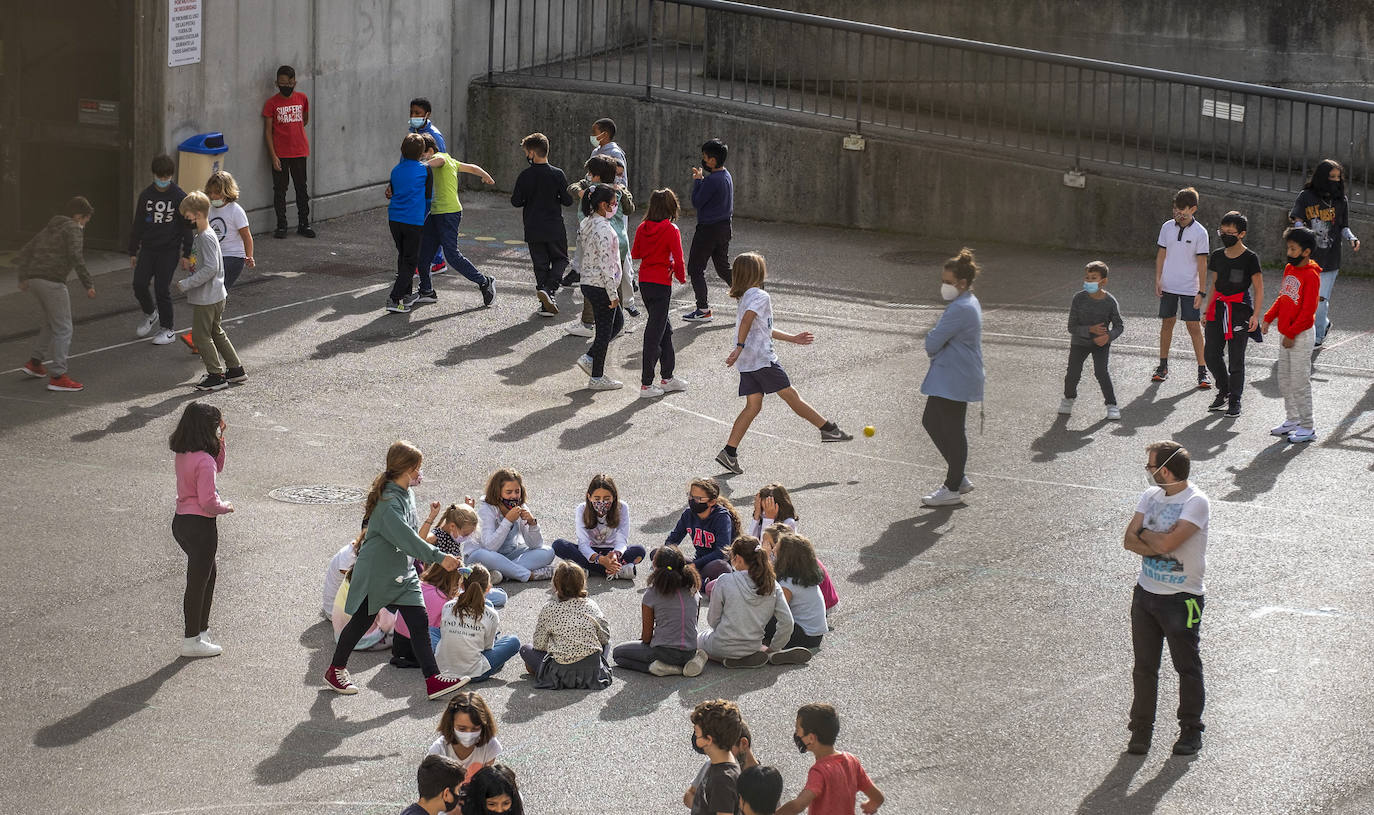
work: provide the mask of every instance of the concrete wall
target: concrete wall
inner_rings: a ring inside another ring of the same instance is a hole
[[[1027,163],[1036,157],[1003,158],[983,153],[961,152],[955,143],[890,141],[871,137],[862,153],[841,149],[847,128],[799,117],[768,121],[725,103],[686,106],[607,92],[583,93],[568,87],[491,87],[475,84],[470,88],[469,118],[489,123],[474,139],[472,150],[506,189],[524,166],[523,155],[508,147],[530,130],[543,130],[553,141],[551,160],[572,174],[588,153],[582,137],[589,116],[611,115],[619,124],[618,142],[627,150],[636,195],[642,198],[655,186],[670,185],[685,203],[690,202],[690,166],[699,162],[699,144],[716,135],[732,146],[728,164],[735,182],[737,214],[751,218],[964,237],[1080,249],[1085,252],[1139,249],[1150,256],[1159,226],[1168,216],[1172,193],[1184,180],[1162,184],[1156,177],[1089,174],[1086,190],[1062,185],[1064,167]],[[1226,209],[1239,208],[1251,218],[1251,242],[1266,262],[1277,262],[1282,252],[1278,237],[1285,226],[1289,198],[1197,182],[1203,201],[1200,218],[1213,229]],[[1348,253],[1350,271],[1369,271],[1369,262]],[[1354,222],[1356,234],[1374,234],[1371,223]],[[748,234],[741,234],[736,249],[748,249]]]

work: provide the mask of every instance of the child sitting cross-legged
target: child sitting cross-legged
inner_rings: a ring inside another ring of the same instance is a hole
[[[555,596],[541,610],[538,616],[532,645],[521,646],[520,653],[528,672],[535,675],[535,687],[541,689],[601,689],[611,685],[612,678],[606,652],[609,641],[608,623],[597,604],[586,596],[586,573],[581,567],[562,560],[554,570],[552,581]]]
[[[706,652],[697,648],[697,627],[699,576],[693,566],[687,562],[679,550],[673,547],[662,547],[656,551],[647,589],[642,600],[642,631],[640,640],[619,645],[613,651],[614,662],[622,667],[659,676],[682,675],[693,677],[700,674],[708,658]]]

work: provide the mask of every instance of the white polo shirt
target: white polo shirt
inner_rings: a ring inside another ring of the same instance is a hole
[[[1161,290],[1166,293],[1193,296],[1204,289],[1199,285],[1198,268],[1198,256],[1206,257],[1209,253],[1209,236],[1207,230],[1195,219],[1186,227],[1180,228],[1172,217],[1161,226],[1157,244],[1166,251],[1161,278]]]

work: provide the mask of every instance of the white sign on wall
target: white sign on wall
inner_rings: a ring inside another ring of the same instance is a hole
[[[168,22],[168,66],[173,67],[194,64],[201,62],[202,42],[202,0],[168,0],[169,17]]]

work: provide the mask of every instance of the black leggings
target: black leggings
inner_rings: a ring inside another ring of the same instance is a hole
[[[184,625],[184,637],[193,638],[209,628],[209,616],[216,580],[217,527],[215,518],[189,514],[175,514],[172,524],[172,535],[188,557],[187,578],[183,601]]]
[[[640,294],[648,313],[644,328],[643,340],[641,385],[647,386],[653,384],[656,366],[661,368],[662,379],[672,379],[675,367],[675,350],[673,344],[669,313],[672,286],[648,282],[640,282]]]
[[[934,396],[928,396],[922,419],[923,426],[947,464],[945,487],[953,492],[958,490],[964,477],[968,454],[968,444],[965,429],[967,403]]]
[[[424,677],[439,675],[429,635],[429,622],[426,610],[423,606],[399,605],[387,605],[387,609],[396,613],[403,619],[411,634],[410,642],[415,658],[420,664]],[[369,611],[369,599],[364,597],[358,610],[341,631],[331,663],[333,667],[346,667],[348,659],[362,637],[372,626],[379,611]]]
[[[1216,308],[1216,319],[1204,322],[1204,359],[1213,376],[1214,384],[1218,394],[1229,396],[1237,401],[1241,399],[1245,381],[1245,356],[1249,341],[1248,322],[1253,311],[1244,303],[1232,305],[1232,320],[1233,336],[1229,341],[1225,337],[1224,309],[1220,303]]]
[[[623,307],[619,306],[612,308],[610,296],[602,286],[582,284],[581,289],[586,302],[592,304],[595,325],[593,341],[588,353],[592,360],[592,378],[601,378],[604,374],[605,359],[611,339],[622,330],[624,325]]]

